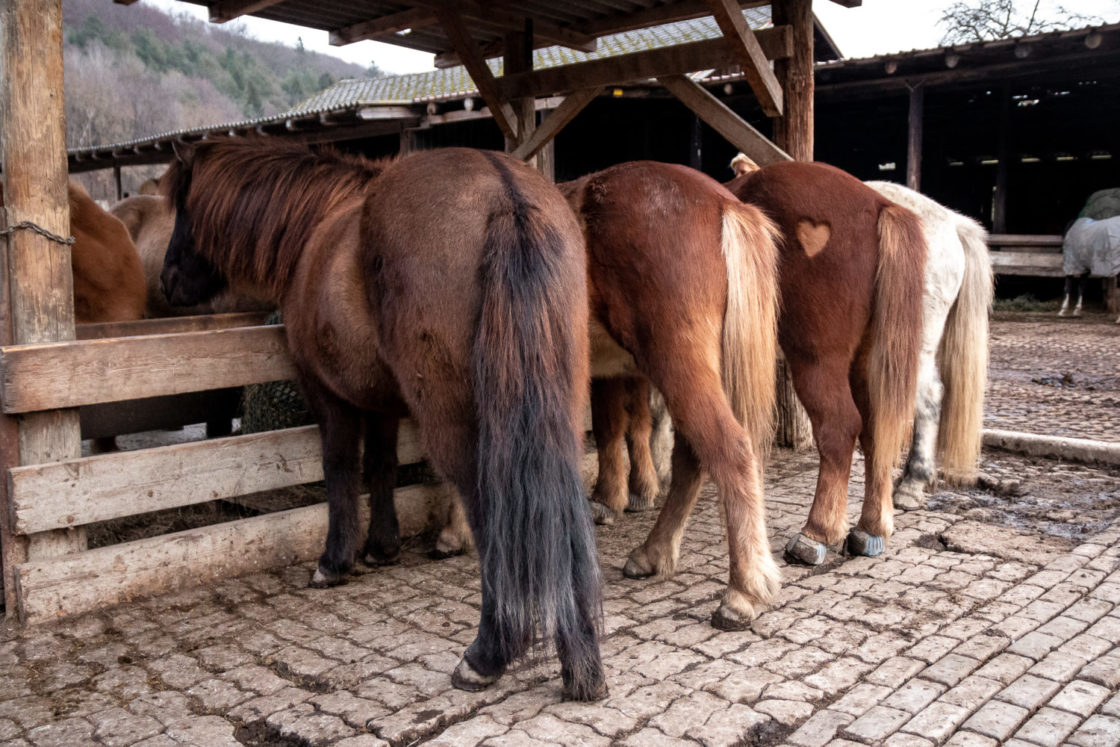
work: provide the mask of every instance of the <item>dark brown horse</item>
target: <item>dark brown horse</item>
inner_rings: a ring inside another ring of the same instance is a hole
[[[311,585],[326,586],[342,582],[360,550],[357,511],[360,436],[365,425],[365,471],[370,481],[371,527],[362,555],[369,563],[390,560],[400,549],[391,497],[395,479],[398,419],[411,412],[431,465],[460,491],[479,553],[482,572],[482,615],[478,634],[452,678],[464,690],[487,687],[540,635],[556,640],[567,697],[592,700],[606,694],[598,647],[600,581],[592,527],[578,472],[588,373],[586,264],[579,227],[559,192],[525,165],[500,154],[462,149],[421,152],[385,164],[270,140],[206,142],[171,167],[163,182],[177,214],[162,277],[172,302],[195,304],[229,286],[269,297],[282,307],[291,352],[307,399],[320,422],[329,507],[329,535]]]
[[[777,299],[775,228],[758,210],[743,205],[715,181],[687,167],[634,161],[561,185],[586,232],[592,323],[592,374],[607,381],[597,384],[593,398],[597,442],[604,445],[624,430],[602,416],[627,410],[625,387],[614,376],[647,378],[660,390],[677,429],[668,502],[645,543],[631,553],[623,572],[633,578],[674,572],[685,521],[698,495],[702,468],[717,484],[727,527],[730,557],[730,585],[712,619],[715,626],[728,629],[742,628],[770,603],[780,581],[766,535],[759,457],[771,437]],[[607,467],[593,496],[616,516],[627,506],[627,485]],[[601,470],[612,460],[621,472],[620,454],[601,453]],[[641,419],[638,439],[648,444],[648,420]],[[650,464],[648,480],[657,481]],[[648,489],[634,484],[639,496]]]
[[[809,416],[821,461],[814,501],[804,530],[787,544],[788,559],[816,565],[824,560],[827,545],[839,544],[847,536],[847,550],[854,555],[878,555],[893,530],[892,474],[912,422],[923,327],[922,304],[927,247],[918,217],[840,170],[823,164],[786,162],[738,176],[727,186],[743,201],[761,208],[782,229],[781,290],[783,308],[779,324],[779,340],[790,369],[795,389]],[[865,497],[857,528],[849,533],[846,509],[850,466],[857,438],[865,458]]]
[[[116,218],[101,208],[78,183],[70,180],[68,187],[70,230],[75,240],[71,250],[75,322],[83,323],[133,321],[144,317],[146,300],[143,272],[137,251],[124,225]],[[4,205],[2,188],[0,188],[0,209]]]

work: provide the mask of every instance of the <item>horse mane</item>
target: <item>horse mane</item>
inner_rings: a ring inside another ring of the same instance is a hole
[[[363,192],[385,167],[388,159],[373,160],[327,148],[315,151],[305,144],[274,138],[221,138],[196,144],[184,163],[180,158],[174,161],[162,179],[162,190],[176,210],[189,219],[197,251],[231,279],[247,281],[276,298],[282,293],[313,230],[341,202]]]

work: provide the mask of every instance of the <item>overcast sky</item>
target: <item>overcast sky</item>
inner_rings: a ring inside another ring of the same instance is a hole
[[[953,0],[864,0],[861,7],[848,9],[828,0],[813,0],[814,11],[844,55],[850,57],[864,57],[890,52],[937,47],[944,32],[936,23],[944,10]],[[403,73],[432,69],[432,55],[395,46],[366,41],[341,47],[330,47],[326,32],[251,18],[233,22],[242,24],[249,34],[259,39],[277,41],[294,46],[301,37],[306,48],[333,54],[365,66],[371,63],[390,73]],[[1120,0],[1041,0],[1040,16],[1060,19],[1062,6],[1084,15],[1095,15],[1110,23],[1120,22]],[[142,0],[149,4],[206,19],[205,7],[174,0]],[[1033,4],[1033,0],[1017,0],[1022,8]]]

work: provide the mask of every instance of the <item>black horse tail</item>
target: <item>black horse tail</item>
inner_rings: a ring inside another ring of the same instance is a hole
[[[521,185],[541,199],[527,199],[512,171],[522,167],[494,154],[487,154],[501,176],[507,200],[490,215],[481,267],[481,311],[473,354],[474,393],[478,410],[478,479],[474,523],[484,586],[494,608],[499,650],[507,662],[528,649],[538,637],[556,642],[563,663],[566,695],[579,699],[599,697],[603,683],[598,644],[601,628],[601,580],[590,513],[579,473],[583,414],[588,394],[586,262],[581,231],[560,195],[544,184],[534,186],[535,174],[518,175]]]

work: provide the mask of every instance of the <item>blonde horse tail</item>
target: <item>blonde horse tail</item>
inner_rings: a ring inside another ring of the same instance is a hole
[[[868,363],[868,383],[870,392],[873,459],[878,468],[889,472],[897,461],[912,426],[923,321],[922,301],[927,247],[918,216],[905,208],[892,204],[881,209],[878,224],[880,253],[875,282],[875,295],[872,314],[872,340]]]
[[[987,381],[989,312],[993,295],[993,280],[987,246],[987,234],[983,227],[970,219],[959,217],[956,231],[965,250],[965,271],[961,289],[948,315],[938,355],[939,371],[944,387],[937,447],[938,460],[947,481],[959,485],[973,482],[980,454],[984,396]]]
[[[727,274],[727,299],[723,327],[721,368],[724,388],[734,413],[749,435],[757,455],[765,456],[773,437],[775,397],[775,370],[777,350],[777,321],[779,302],[778,277],[778,229],[759,209],[737,202],[727,202],[723,212],[721,243]]]

